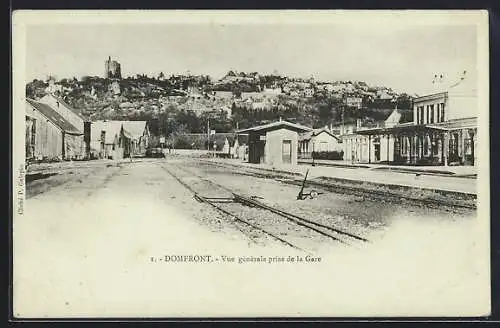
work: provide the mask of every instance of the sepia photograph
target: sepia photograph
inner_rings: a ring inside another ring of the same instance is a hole
[[[482,317],[490,315],[489,60],[488,12],[484,11],[333,11],[156,10],[146,11],[22,10],[12,13],[13,121],[12,316],[18,319],[157,318],[251,318]]]

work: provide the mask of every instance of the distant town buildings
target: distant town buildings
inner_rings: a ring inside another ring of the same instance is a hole
[[[121,67],[120,63],[114,60],[111,60],[111,57],[107,57],[109,58],[105,61],[105,73],[104,77],[110,79],[114,78],[119,79],[121,79]]]
[[[362,107],[362,98],[360,97],[350,97],[350,96],[345,98],[345,102],[346,106],[351,107],[358,109],[361,109]]]
[[[121,92],[120,83],[119,85],[118,81],[114,81],[110,84],[109,88],[113,95],[119,95]]]

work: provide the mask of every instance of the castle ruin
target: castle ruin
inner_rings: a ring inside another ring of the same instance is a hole
[[[105,61],[105,73],[104,77],[110,79],[112,78],[121,79],[121,67],[120,63],[114,60],[111,60],[111,57],[107,57],[109,58]]]

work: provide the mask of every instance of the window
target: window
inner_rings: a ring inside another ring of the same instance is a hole
[[[424,156],[429,156],[430,150],[430,146],[429,137],[427,134],[423,139],[423,152]]]
[[[431,105],[430,108],[430,120],[429,120],[431,124],[434,123],[434,105]]]
[[[404,136],[402,137],[401,138],[401,154],[406,154],[408,152],[409,142],[409,141],[408,137]]]
[[[421,106],[417,107],[417,124],[423,124],[424,122],[424,106]]]
[[[437,135],[433,135],[431,139],[432,145],[432,154],[435,156],[439,155],[439,141],[436,136]]]
[[[445,111],[444,113],[445,107],[444,109],[445,105],[444,103],[439,104],[441,105],[440,108],[440,122],[444,122],[445,118]]]
[[[465,139],[464,140],[464,154],[467,155],[472,155],[472,140],[471,138],[467,138]]]
[[[430,105],[427,105],[426,108],[426,118],[425,122],[428,123],[429,123],[430,109]]]
[[[36,137],[36,120],[34,119],[32,120],[31,131],[31,145],[35,145]]]

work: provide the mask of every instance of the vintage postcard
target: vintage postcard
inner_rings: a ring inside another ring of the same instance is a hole
[[[489,56],[488,13],[484,11],[16,11],[13,15],[13,263],[13,317],[18,318],[104,318],[435,317],[473,317],[490,315],[489,112]]]

